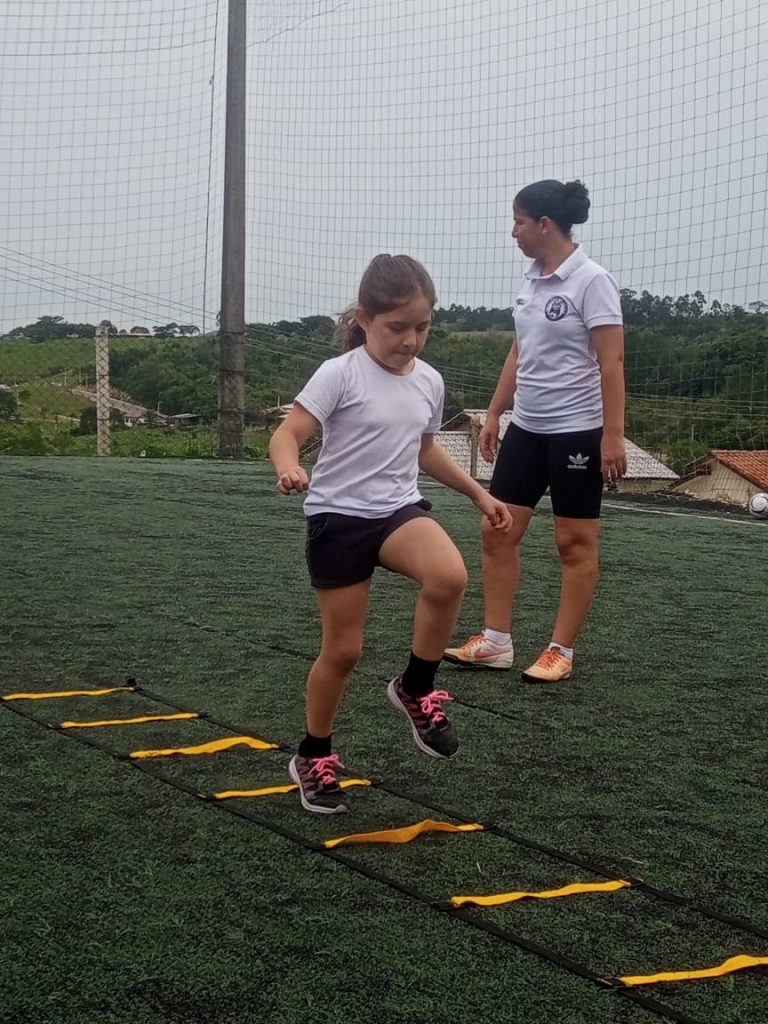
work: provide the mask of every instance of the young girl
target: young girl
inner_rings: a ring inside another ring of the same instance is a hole
[[[525,187],[515,198],[513,236],[522,252],[533,260],[515,304],[516,338],[503,368],[479,440],[481,454],[490,463],[497,455],[500,415],[514,404],[511,422],[499,450],[489,492],[509,505],[515,527],[503,537],[482,528],[485,628],[483,633],[444,653],[447,660],[462,665],[496,669],[509,669],[513,660],[510,626],[519,573],[519,547],[535,508],[549,486],[561,569],[561,600],[550,644],[522,675],[524,680],[536,683],[559,682],[571,678],[575,643],[587,616],[597,585],[599,521],[603,484],[619,480],[625,473],[623,343],[622,313],[618,288],[612,277],[571,239],[571,227],[587,220],[590,202],[583,183],[544,180]]]
[[[304,506],[307,522],[307,560],[322,619],[322,646],[307,681],[307,732],[288,768],[306,810],[326,814],[348,811],[348,800],[338,784],[339,759],[332,751],[332,728],[349,677],[360,657],[372,575],[378,565],[419,582],[411,655],[404,672],[388,683],[388,701],[409,720],[414,741],[426,755],[447,759],[458,750],[458,738],[442,706],[451,696],[435,686],[436,672],[457,617],[467,579],[464,563],[454,544],[429,513],[430,505],[418,491],[418,470],[470,497],[498,532],[508,531],[512,520],[505,504],[491,497],[433,441],[442,419],[444,387],[439,373],[418,358],[426,342],[436,296],[432,280],[422,265],[407,256],[375,256],[361,279],[357,305],[341,317],[337,334],[346,342],[346,352],[323,363],[296,398],[293,409],[271,438],[270,453],[281,494],[309,491]],[[299,447],[320,427],[324,431],[322,448],[310,482],[299,462]]]

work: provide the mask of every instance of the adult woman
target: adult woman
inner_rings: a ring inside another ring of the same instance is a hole
[[[619,480],[626,472],[624,425],[623,327],[618,287],[606,270],[593,261],[571,237],[572,225],[587,221],[590,204],[587,190],[581,182],[542,181],[525,187],[514,199],[514,237],[523,253],[533,259],[515,303],[516,338],[500,376],[479,440],[482,457],[491,463],[499,452],[489,491],[509,506],[515,525],[504,535],[482,528],[485,630],[460,647],[446,650],[446,659],[460,665],[507,670],[512,664],[511,620],[519,576],[519,546],[541,496],[549,487],[561,568],[561,599],[550,645],[522,675],[527,682],[555,682],[571,678],[575,643],[588,614],[597,585],[599,520],[603,483]],[[499,448],[500,415],[513,406],[511,423]]]

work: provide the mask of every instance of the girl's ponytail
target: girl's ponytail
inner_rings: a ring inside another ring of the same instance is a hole
[[[356,306],[352,305],[345,310],[340,316],[334,329],[334,340],[345,352],[365,344],[366,336],[362,327],[358,324],[355,313]]]

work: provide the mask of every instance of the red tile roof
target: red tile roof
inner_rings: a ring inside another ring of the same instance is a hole
[[[743,477],[751,483],[768,493],[768,450],[739,451],[725,450],[712,450],[712,456],[729,469]]]

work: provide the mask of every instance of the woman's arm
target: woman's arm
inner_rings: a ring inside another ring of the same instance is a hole
[[[591,328],[590,336],[600,367],[603,404],[603,437],[601,447],[601,464],[604,480],[609,483],[621,479],[628,472],[624,440],[625,408],[624,353],[624,338],[623,327],[619,325],[604,325]]]
[[[499,423],[501,415],[512,406],[514,396],[516,388],[516,380],[518,356],[517,343],[515,339],[503,367],[487,412],[486,419],[480,432],[478,441],[480,453],[486,462],[492,463],[496,456],[499,439]]]
[[[310,485],[307,473],[299,464],[299,451],[301,447],[310,436],[321,428],[320,422],[302,406],[294,404],[293,408],[272,436],[269,445],[269,454],[278,478],[277,489],[284,494],[288,494],[293,490],[300,492],[306,491]]]
[[[516,379],[518,356],[517,339],[513,342],[504,364],[492,398],[488,408],[489,413],[499,417],[506,411],[511,408],[516,388]]]

